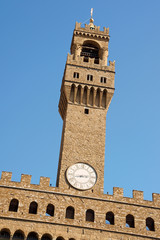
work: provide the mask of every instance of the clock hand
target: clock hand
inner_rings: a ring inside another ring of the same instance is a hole
[[[80,177],[88,178],[88,176],[82,175],[75,175],[75,177],[79,177],[82,178]]]

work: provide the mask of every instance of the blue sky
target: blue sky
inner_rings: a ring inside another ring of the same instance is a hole
[[[12,179],[19,182],[21,173],[32,174],[32,183],[39,183],[40,176],[50,177],[52,185],[55,186],[59,154],[62,126],[62,121],[58,112],[58,105],[60,93],[60,89],[67,53],[69,52],[75,21],[84,22],[90,17],[90,9],[94,7],[95,26],[110,27],[109,60],[116,60],[115,93],[107,115],[106,130],[105,175],[105,192],[112,194],[113,186],[124,188],[124,196],[132,197],[132,189],[143,190],[145,199],[151,200],[152,192],[160,193],[159,175],[160,161],[160,96],[159,92],[160,86],[160,30],[160,0],[137,0],[133,1],[123,0],[106,1],[108,0],[79,1],[71,0],[67,1],[39,0],[30,1],[14,0],[0,0],[0,7],[0,122],[0,171],[13,171]]]

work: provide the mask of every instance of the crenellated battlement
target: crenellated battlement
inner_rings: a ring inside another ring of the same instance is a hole
[[[152,193],[152,201],[146,200],[144,200],[143,191],[133,190],[132,193],[133,198],[132,196],[132,198],[124,197],[123,192],[123,188],[115,187],[113,187],[113,196],[118,199],[121,200],[119,199],[127,200],[127,202],[131,202],[130,203],[134,201],[135,202],[137,203],[135,204],[141,204],[145,205],[147,203],[154,203],[155,205],[159,205],[160,208],[160,194],[154,193]]]
[[[0,184],[2,186],[14,187],[21,188],[32,188],[33,190],[40,189],[52,190],[56,188],[50,186],[50,178],[46,177],[40,177],[40,181],[39,184],[31,184],[31,177],[33,176],[25,174],[21,174],[21,178],[20,182],[16,182],[11,180],[12,176],[12,172],[7,172],[3,171],[1,175]]]
[[[83,24],[81,23],[76,22],[75,29],[75,31],[81,31],[92,34],[95,34],[94,38],[95,37],[104,37],[104,36],[109,37],[109,28],[104,27],[102,32],[100,29],[100,26],[96,26],[94,25],[95,28],[93,29],[91,29],[89,24],[85,24],[85,27],[80,26]],[[103,36],[101,36],[102,34]]]
[[[12,176],[12,172],[2,172],[0,183],[0,197],[1,201],[0,206],[0,218],[3,219],[1,225],[1,229],[5,229],[10,226],[12,236],[19,226],[26,236],[32,231],[40,231],[41,235],[45,234],[47,232],[57,236],[57,228],[59,227],[61,231],[64,227],[63,236],[66,231],[66,227],[71,230],[68,232],[72,234],[72,229],[76,227],[75,233],[78,228],[80,232],[89,231],[99,230],[105,234],[99,239],[105,239],[107,232],[114,235],[116,234],[118,239],[122,236],[127,237],[123,240],[132,239],[151,239],[159,239],[160,227],[159,221],[160,215],[160,194],[152,193],[152,201],[144,200],[142,191],[133,190],[133,197],[130,198],[123,196],[123,188],[115,187],[113,189],[113,195],[105,194],[100,194],[98,195],[91,190],[90,192],[84,191],[78,191],[69,188],[61,190],[59,187],[54,187],[50,186],[50,178],[44,177],[40,177],[40,184],[31,184],[31,175],[22,174],[20,182],[11,181]],[[154,230],[148,231],[146,229],[146,220],[149,219],[154,223]],[[134,227],[126,227],[127,216],[134,219]],[[87,211],[94,211],[94,218],[90,221],[86,221]],[[67,213],[70,208],[73,209],[72,218],[68,217]],[[107,216],[114,216],[114,223],[111,222],[111,218]],[[53,231],[56,227],[56,233]],[[109,224],[105,221],[110,221]],[[81,237],[76,239],[82,239]]]
[[[99,70],[115,72],[115,61],[109,61],[109,65],[108,66],[104,65],[104,61],[100,59],[99,60],[99,64],[95,63],[93,58],[88,58],[88,62],[86,62],[84,61],[84,57],[82,56],[78,56],[74,57],[74,54],[69,54],[68,52],[67,60],[66,64],[69,64],[79,66],[79,65],[87,68],[96,68],[94,69]]]
[[[92,199],[96,199],[95,195],[88,194],[90,195],[88,196],[82,192],[77,194],[80,196],[76,196],[77,192],[73,190],[63,191],[63,193],[60,192],[58,187],[54,187],[50,186],[50,178],[46,177],[40,177],[40,183],[38,184],[31,184],[31,175],[23,174],[22,173],[20,182],[16,182],[11,180],[12,176],[12,172],[5,172],[3,171],[1,175],[0,183],[0,187],[27,189],[30,190],[37,192],[36,191],[48,192],[63,195],[68,195],[76,197]],[[133,197],[131,198],[125,197],[123,194],[123,188],[115,187],[113,187],[113,195],[105,194],[104,194],[99,197],[99,201],[107,201],[120,202],[123,204],[148,206],[149,207],[156,207],[160,208],[160,194],[154,193],[152,195],[152,201],[146,200],[144,200],[143,195],[143,191],[141,191],[133,190],[132,193]]]

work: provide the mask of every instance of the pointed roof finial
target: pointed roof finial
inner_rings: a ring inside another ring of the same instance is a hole
[[[89,26],[90,24],[90,29],[95,29],[93,15],[93,8],[91,8],[91,16]]]
[[[93,8],[91,8],[91,19],[93,15]]]

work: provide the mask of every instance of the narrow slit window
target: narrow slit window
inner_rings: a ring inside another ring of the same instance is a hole
[[[93,75],[88,74],[87,77],[88,82],[89,81],[93,81]]]

